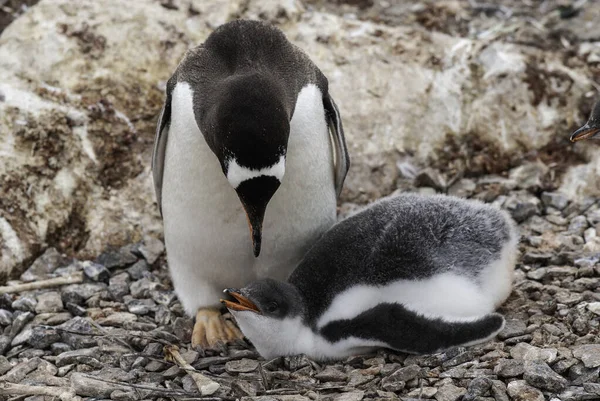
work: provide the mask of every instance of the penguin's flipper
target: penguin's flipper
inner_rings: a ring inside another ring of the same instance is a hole
[[[326,111],[327,121],[329,127],[335,154],[335,180],[336,194],[338,198],[342,190],[343,184],[350,165],[350,161],[346,143],[345,140],[343,127],[339,111],[332,97],[328,93],[324,98],[324,107]]]
[[[458,321],[451,321],[440,318],[430,318],[414,312],[400,304],[392,303],[384,303],[366,311],[352,319],[339,320],[331,322],[321,329],[321,333],[329,342],[335,342],[351,337],[387,343],[390,348],[404,352],[416,354],[434,353],[449,348],[457,346],[466,346],[487,341],[495,337],[497,333],[503,329],[505,321],[503,315],[496,313],[492,313],[473,320],[462,319]]]
[[[166,87],[166,98],[164,103],[158,120],[152,158],[151,166],[155,190],[159,211],[162,216],[162,186],[164,163],[171,117],[171,108],[172,92],[177,82],[174,74],[168,81]]]

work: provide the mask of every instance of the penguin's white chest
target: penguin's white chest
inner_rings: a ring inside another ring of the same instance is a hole
[[[198,308],[218,304],[220,294],[224,287],[243,286],[258,278],[267,277],[284,280],[317,238],[335,222],[336,204],[332,150],[322,102],[322,94],[315,85],[306,86],[299,94],[291,123],[284,176],[280,187],[268,204],[263,225],[262,249],[259,258],[253,257],[252,244],[244,211],[235,191],[223,173],[217,158],[208,146],[194,118],[193,105],[193,92],[189,84],[180,81],[172,92],[171,117],[165,159],[162,195],[164,230],[169,266],[176,291],[186,311],[191,314]]]

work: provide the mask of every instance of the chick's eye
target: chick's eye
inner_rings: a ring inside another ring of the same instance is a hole
[[[271,313],[275,312],[278,308],[278,304],[275,302],[270,302],[266,307],[266,311],[270,313]]]

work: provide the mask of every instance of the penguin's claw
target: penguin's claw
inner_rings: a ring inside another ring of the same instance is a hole
[[[199,309],[196,315],[196,319],[192,335],[191,343],[193,348],[210,349],[217,349],[221,347],[226,343],[230,343],[243,338],[243,335],[233,322],[221,314],[220,310],[211,308]]]

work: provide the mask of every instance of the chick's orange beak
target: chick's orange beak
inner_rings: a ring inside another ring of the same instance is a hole
[[[251,311],[256,313],[260,313],[259,308],[251,301],[247,298],[240,294],[238,290],[231,289],[227,289],[223,292],[225,292],[232,296],[236,300],[233,301],[222,299],[219,301],[224,304],[228,309],[236,311]]]

